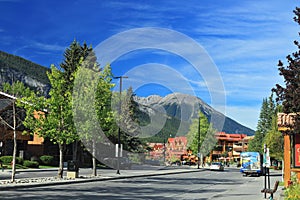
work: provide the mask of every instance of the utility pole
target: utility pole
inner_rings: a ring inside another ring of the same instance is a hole
[[[120,150],[121,146],[120,137],[121,132],[120,125],[119,123],[118,134],[118,144],[116,150],[117,148],[117,174],[120,174]],[[121,98],[122,100],[122,82],[123,78],[129,78],[126,76],[119,76],[117,77],[113,77],[116,79],[120,79],[119,96],[120,96],[119,103],[119,115],[120,117],[122,113],[122,109],[121,107],[122,103]]]

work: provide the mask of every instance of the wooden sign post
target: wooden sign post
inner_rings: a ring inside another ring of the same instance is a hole
[[[292,133],[291,127],[293,127],[295,120],[296,113],[288,113],[290,114],[282,113],[278,113],[278,130],[283,134],[284,140],[284,186],[287,187],[289,186],[291,179],[291,172],[293,172],[297,173],[298,183],[300,180],[300,133]],[[292,140],[294,144],[291,144],[291,140]],[[293,153],[293,157],[292,158],[291,153]]]

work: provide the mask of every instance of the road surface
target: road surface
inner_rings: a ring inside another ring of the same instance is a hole
[[[178,199],[195,199],[199,200],[210,199],[217,199],[232,200],[239,199],[248,200],[264,199],[264,194],[260,193],[264,183],[264,177],[244,177],[239,173],[238,169],[231,169],[226,168],[224,172],[204,170],[197,172],[155,176],[102,181],[65,185],[59,185],[43,187],[37,187],[22,189],[18,189],[7,191],[0,191],[0,199],[43,199],[47,200],[54,199],[74,199],[102,199],[116,200],[119,199],[165,199],[173,200]],[[281,177],[272,175],[271,179],[272,186],[276,180],[281,180]]]

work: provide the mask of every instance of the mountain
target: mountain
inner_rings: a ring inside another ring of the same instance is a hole
[[[33,89],[40,92],[44,95],[47,95],[50,89],[49,81],[46,73],[49,69],[20,57],[0,51],[0,87],[1,89],[2,83],[7,82],[11,83],[15,81],[19,81],[24,83],[24,85]]]
[[[164,126],[162,131],[158,132],[158,137],[165,137],[167,132],[169,132],[167,136],[171,135],[175,132],[177,136],[184,135],[188,132],[191,123],[193,119],[198,118],[198,111],[201,110],[213,125],[218,131],[223,131],[227,133],[243,133],[249,135],[253,135],[255,131],[242,125],[221,113],[217,111],[202,100],[197,97],[185,94],[177,93],[173,93],[163,97],[157,95],[153,95],[146,97],[140,97],[136,96],[134,100],[138,103],[140,110],[145,113],[148,113],[151,119],[148,123],[155,124],[152,126]],[[166,125],[161,125],[164,123]]]
[[[161,141],[169,136],[176,136],[184,135],[188,132],[192,119],[198,118],[198,111],[201,110],[215,126],[213,127],[220,131],[224,131],[227,133],[244,133],[248,135],[253,135],[254,131],[246,127],[227,117],[214,109],[199,98],[194,96],[178,93],[174,93],[164,97],[153,95],[146,97],[141,97],[135,96],[134,98],[141,112],[137,114],[140,119],[143,131],[151,135],[153,139]],[[46,96],[51,88],[46,73],[49,69],[20,57],[0,51],[0,90],[2,83],[6,82],[21,81],[27,86],[40,92]]]

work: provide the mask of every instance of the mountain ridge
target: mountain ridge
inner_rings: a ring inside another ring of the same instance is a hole
[[[188,132],[188,127],[191,123],[193,119],[198,118],[198,114],[199,110],[213,123],[215,128],[219,131],[223,131],[227,133],[243,133],[249,135],[254,135],[254,130],[251,129],[245,126],[226,116],[220,112],[216,110],[206,103],[200,98],[195,96],[179,93],[172,93],[163,97],[156,95],[151,95],[147,97],[140,97],[136,96],[135,100],[140,106],[140,110],[149,114],[150,115],[154,115],[154,111],[158,106],[161,113],[163,108],[166,115],[178,119],[180,123],[184,122],[182,127],[177,131],[182,132]],[[224,125],[215,123],[222,123],[224,120]]]
[[[200,110],[207,116],[209,120],[218,121],[224,120],[224,126],[218,131],[224,131],[228,133],[244,133],[248,135],[254,135],[254,130],[242,125],[234,120],[217,111],[206,103],[200,98],[195,96],[179,93],[173,93],[163,97],[156,95],[151,95],[147,97],[141,97],[135,96],[134,99],[138,103],[140,111],[145,111],[149,116],[153,116],[154,120],[159,125],[164,127],[159,132],[159,138],[163,133],[170,135],[175,132],[179,135],[183,135],[187,133],[190,124],[192,120],[198,117],[198,111]],[[18,56],[17,56],[0,51],[0,89],[1,87],[1,83],[7,82],[11,83],[17,80],[23,82],[27,86],[36,90],[47,96],[50,89],[49,79],[48,81],[47,73],[50,69],[37,64]],[[162,124],[163,119],[167,124]],[[143,115],[146,119],[145,115]]]
[[[26,86],[37,91],[46,96],[47,96],[50,89],[50,83],[46,72],[51,70],[50,69],[40,65],[32,62],[21,57],[6,53],[0,50],[0,87],[1,89],[2,83],[7,82],[11,83],[15,81],[20,81]]]

